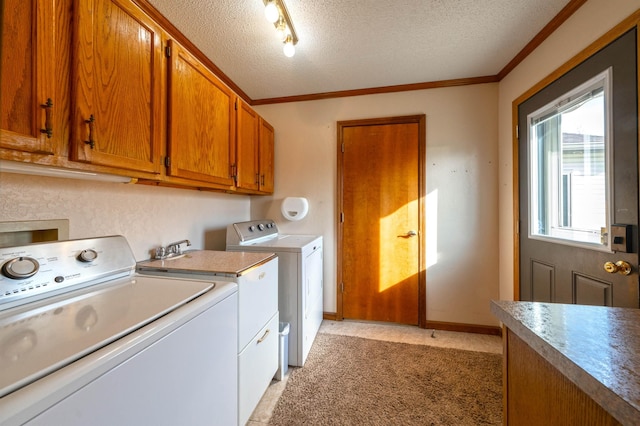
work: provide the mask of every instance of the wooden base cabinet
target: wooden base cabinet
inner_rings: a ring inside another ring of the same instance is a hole
[[[551,364],[509,329],[505,327],[503,331],[504,351],[504,386],[503,425],[619,425],[620,423]]]

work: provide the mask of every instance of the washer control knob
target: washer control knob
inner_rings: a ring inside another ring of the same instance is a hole
[[[250,232],[254,232],[256,228],[254,225],[250,225],[252,226],[249,226],[249,230]]]
[[[258,228],[261,232],[262,231],[265,229],[265,225],[263,224],[258,224]]]
[[[87,249],[81,251],[77,258],[79,261],[87,263],[94,261],[98,256],[98,254],[95,250],[91,249]]]
[[[2,267],[1,271],[4,276],[14,279],[26,279],[31,277],[37,273],[40,267],[39,263],[36,259],[29,257],[18,257],[6,262]]]

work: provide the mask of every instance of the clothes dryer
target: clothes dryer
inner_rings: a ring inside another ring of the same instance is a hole
[[[227,251],[263,252],[276,253],[279,260],[278,306],[280,314],[280,321],[290,323],[288,355],[288,364],[294,366],[303,366],[323,318],[323,237],[318,235],[280,234],[275,221],[266,219],[234,223],[227,226],[226,245]]]

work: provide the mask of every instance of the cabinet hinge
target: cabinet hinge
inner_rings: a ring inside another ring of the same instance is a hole
[[[344,284],[345,283],[341,282],[341,291],[343,294],[344,290]]]
[[[165,167],[170,167],[171,165],[171,161],[169,156],[168,156],[164,158],[164,163]]]
[[[342,211],[340,214],[340,223],[344,223],[344,214]]]
[[[171,57],[171,46],[166,46],[165,49],[165,56],[167,57]]]
[[[234,105],[235,110],[237,111],[238,109],[238,99],[236,98]]]
[[[341,152],[344,153],[345,151],[345,146],[344,142],[342,143],[341,144]]]

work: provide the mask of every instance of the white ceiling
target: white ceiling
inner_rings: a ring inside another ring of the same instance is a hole
[[[282,51],[282,43],[276,39],[274,26],[265,19],[263,0],[147,0],[173,24],[243,91],[253,100],[382,87],[463,78],[497,75],[570,0],[285,0],[299,40],[294,58],[286,58]]]

